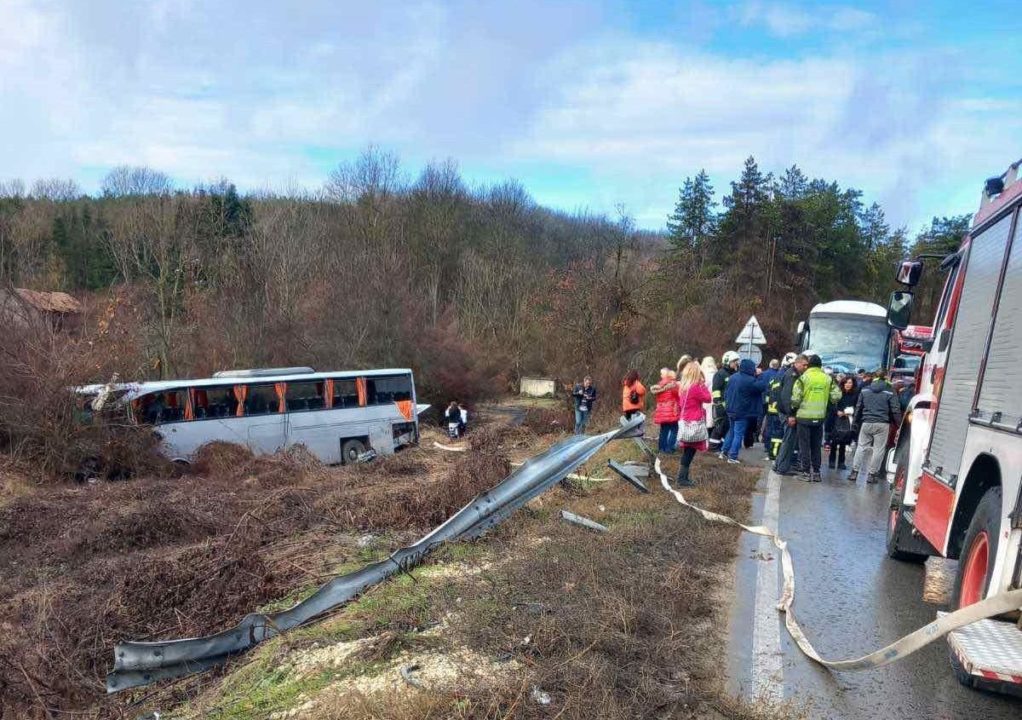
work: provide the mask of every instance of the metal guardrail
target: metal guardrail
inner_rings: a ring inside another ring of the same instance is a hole
[[[641,436],[644,417],[637,414],[618,429],[594,436],[578,435],[561,441],[528,461],[491,489],[477,496],[464,507],[420,540],[395,552],[387,559],[333,579],[322,586],[310,597],[290,608],[279,612],[249,614],[235,627],[216,634],[203,637],[150,642],[128,641],[115,645],[113,670],[107,675],[107,692],[111,693],[210,669],[262,642],[341,606],[392,575],[416,566],[433,550],[445,542],[478,537],[507,518],[515,511],[559,482],[569,473],[592,457],[611,440]]]

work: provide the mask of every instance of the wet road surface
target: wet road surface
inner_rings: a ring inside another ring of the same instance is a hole
[[[765,472],[754,500],[753,519],[778,528],[793,556],[796,584],[795,613],[811,642],[825,659],[845,659],[858,657],[886,645],[933,620],[938,607],[922,602],[924,567],[890,560],[885,555],[885,524],[889,495],[887,483],[871,485],[848,483],[845,473],[824,470],[824,482],[817,484]],[[833,674],[806,659],[784,630],[782,617],[774,608],[781,584],[778,554],[770,541],[747,535],[742,540],[730,624],[728,682],[732,692],[748,697],[790,700],[806,707],[810,718],[870,719],[909,718],[948,720],[1022,718],[1022,700],[970,690],[958,684],[949,666],[946,641],[938,640],[913,655],[884,668],[856,673]]]

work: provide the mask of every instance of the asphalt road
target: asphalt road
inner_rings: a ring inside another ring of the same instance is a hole
[[[930,622],[939,608],[922,602],[924,567],[887,560],[884,550],[888,490],[885,482],[876,485],[854,484],[825,470],[823,483],[813,484],[764,472],[754,504],[753,518],[770,526],[779,525],[779,534],[788,541],[793,558],[796,580],[795,613],[817,651],[826,659],[848,659],[869,653]],[[871,719],[997,720],[1022,717],[1022,700],[970,690],[960,685],[949,667],[946,642],[940,639],[910,657],[883,668],[855,673],[833,674],[806,659],[789,637],[774,606],[781,585],[779,559],[770,541],[747,535],[743,537],[730,622],[728,685],[734,694],[795,702],[806,707],[810,718]]]

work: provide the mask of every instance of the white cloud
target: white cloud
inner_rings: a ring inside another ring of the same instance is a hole
[[[789,38],[805,34],[811,31],[826,31],[845,32],[865,30],[873,26],[878,18],[872,13],[855,7],[824,4],[797,5],[767,0],[749,0],[733,8],[733,16],[739,24],[748,27],[763,27],[771,34],[780,38]]]
[[[565,166],[587,165],[598,178],[597,186],[630,189],[629,205],[643,223],[656,225],[671,207],[679,180],[706,167],[721,191],[739,172],[745,157],[754,154],[763,169],[778,171],[795,162],[807,173],[865,189],[868,201],[880,200],[895,224],[917,221],[919,195],[934,183],[961,183],[990,163],[996,169],[1016,149],[1007,140],[1022,141],[1022,102],[956,97],[955,56],[885,54],[866,60],[845,56],[755,62],[681,51],[668,44],[623,43],[614,47],[594,47],[568,55],[551,71],[547,82],[560,89],[557,98],[538,113],[528,133],[511,146],[512,153],[527,161],[553,159]],[[969,134],[969,127],[985,127],[984,135]]]

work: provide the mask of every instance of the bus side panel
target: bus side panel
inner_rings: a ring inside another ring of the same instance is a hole
[[[170,459],[179,459],[192,460],[202,446],[212,442],[223,442],[248,445],[248,428],[246,422],[247,418],[225,418],[223,419],[208,419],[169,423],[156,426],[155,430],[162,436],[163,453]]]
[[[287,447],[302,445],[321,462],[325,464],[338,464],[342,461],[340,447],[341,428],[359,413],[359,409],[323,409],[304,412],[293,412],[288,414]]]
[[[992,320],[992,307],[1006,248],[1011,221],[1010,216],[973,239],[968,255],[963,291],[951,342],[950,350],[936,412],[935,425],[928,456],[927,467],[950,483],[958,476],[981,362]]]

